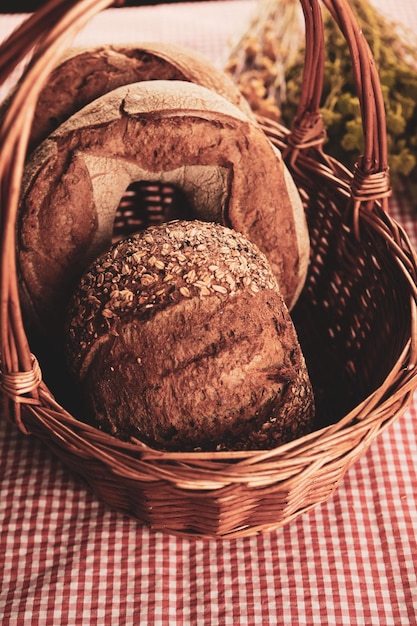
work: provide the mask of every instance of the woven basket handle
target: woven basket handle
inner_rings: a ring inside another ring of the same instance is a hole
[[[40,389],[44,394],[49,392],[43,382],[40,368],[35,356],[31,353],[23,323],[17,283],[16,260],[16,227],[20,190],[31,125],[38,97],[41,90],[56,62],[78,33],[94,15],[112,4],[112,0],[75,0],[71,3],[60,0],[51,0],[33,14],[3,42],[0,48],[0,82],[5,82],[19,62],[33,53],[17,90],[0,122],[0,144],[2,148],[2,158],[0,162],[0,222],[1,232],[0,319],[1,365],[0,388],[4,414],[17,424],[22,431],[27,432],[22,420],[21,406],[25,405],[38,404]]]
[[[360,28],[348,0],[321,0],[343,33],[349,47],[354,77],[361,110],[364,141],[364,153],[360,155],[354,170],[350,187],[355,212],[361,205],[371,209],[378,200],[387,211],[387,199],[391,194],[389,178],[385,110],[381,86],[373,56]],[[318,0],[301,0],[306,26],[305,58],[303,78],[299,105],[288,142],[287,156],[294,165],[300,151],[316,147],[321,152],[325,134],[319,110],[323,84],[325,42],[322,18]]]
[[[302,84],[298,109],[288,139],[289,149],[287,153],[291,153],[291,158],[294,163],[300,150],[304,150],[316,146],[322,147],[325,135],[322,118],[319,110],[323,87],[324,63],[325,52],[324,39],[324,29],[319,0],[300,0],[303,11],[305,24],[305,51]]]

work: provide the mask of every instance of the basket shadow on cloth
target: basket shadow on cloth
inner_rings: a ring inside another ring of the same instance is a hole
[[[0,163],[2,248],[1,253],[1,388],[5,415],[25,433],[38,437],[107,503],[156,529],[189,536],[238,537],[276,529],[330,497],[349,468],[370,446],[376,437],[408,408],[417,383],[416,360],[416,314],[417,284],[416,255],[404,231],[388,214],[389,183],[384,113],[377,71],[346,0],[324,0],[349,42],[363,116],[365,148],[353,173],[325,154],[323,149],[324,133],[319,110],[325,48],[319,0],[301,0],[306,24],[306,62],[298,114],[291,130],[259,117],[259,122],[270,140],[282,151],[303,199],[311,238],[311,261],[306,286],[292,314],[315,388],[318,422],[314,433],[267,451],[203,453],[167,453],[151,449],[139,442],[123,443],[76,418],[58,401],[59,391],[44,375],[36,351],[29,341],[21,318],[15,263],[15,225],[29,129],[37,96],[56,59],[92,15],[112,4],[107,0],[81,0],[65,10],[59,0],[51,0],[0,47],[3,82],[17,62],[35,48],[17,92],[1,123],[2,158]],[[135,210],[150,215],[149,189],[135,189]],[[173,189],[152,188],[159,207],[175,201]],[[117,230],[123,234],[126,214],[132,217],[130,209],[118,216]]]

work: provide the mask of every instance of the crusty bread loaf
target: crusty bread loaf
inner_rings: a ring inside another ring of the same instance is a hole
[[[151,228],[119,242],[93,264],[74,293],[68,313],[67,350],[69,368],[83,387],[88,415],[92,412],[102,428],[123,439],[135,437],[153,447],[169,450],[217,450],[270,448],[306,433],[313,427],[314,398],[306,367],[293,324],[267,260],[257,247],[241,235],[222,225],[197,221],[171,221]]]
[[[22,301],[29,319],[49,334],[60,327],[69,296],[81,274],[92,260],[111,245],[115,213],[122,195],[130,183],[137,180],[160,180],[173,183],[184,191],[195,218],[222,223],[244,234],[259,246],[268,257],[286,303],[291,308],[301,289],[308,269],[309,237],[300,198],[280,156],[261,130],[236,107],[221,96],[203,87],[185,81],[145,81],[117,89],[96,100],[66,121],[34,152],[25,169],[18,227],[18,264]]]
[[[215,91],[233,103],[254,119],[251,109],[230,77],[216,68],[209,60],[197,51],[175,44],[159,42],[144,42],[135,44],[118,44],[79,48],[70,48],[54,69],[40,94],[35,112],[32,126],[29,146],[31,150],[42,141],[63,122],[87,104],[118,87],[132,83],[149,80],[183,80],[199,84]]]

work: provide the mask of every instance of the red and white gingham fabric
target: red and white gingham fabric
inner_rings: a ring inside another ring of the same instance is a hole
[[[41,442],[20,433],[17,428],[0,418],[0,623],[4,626],[108,626],[138,625],[173,626],[303,625],[396,626],[417,625],[417,397],[414,405],[374,442],[369,451],[352,467],[331,499],[282,529],[261,536],[230,540],[191,540],[154,532],[108,508],[78,482]],[[82,44],[105,40],[107,33],[126,41],[126,33],[135,33],[135,39],[173,39],[196,47],[221,63],[227,41],[239,21],[247,17],[253,0],[230,0],[223,2],[116,10],[98,16],[80,37]],[[417,5],[414,0],[400,4],[386,0],[379,5],[417,29]],[[398,201],[392,201],[392,210],[417,246],[417,218],[402,211]],[[21,17],[0,16],[0,36],[5,35]]]

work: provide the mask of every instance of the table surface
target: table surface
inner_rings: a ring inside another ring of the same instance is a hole
[[[279,624],[292,625],[417,625],[417,397],[414,405],[374,442],[368,452],[350,469],[331,499],[277,531],[254,537],[228,540],[193,540],[158,533],[109,508],[83,487],[39,440],[22,435],[15,426],[0,418],[0,622],[4,625],[117,625],[130,624],[226,625]],[[98,15],[77,38],[77,43],[87,44],[105,41],[165,40],[179,42],[197,48],[221,67],[226,57],[229,40],[246,22],[253,8],[253,0],[229,1],[110,10]],[[386,0],[379,2],[380,8],[417,30],[417,2]],[[417,246],[417,218],[403,209],[400,196],[391,200],[391,210]],[[24,17],[15,15],[0,16],[0,39]]]

